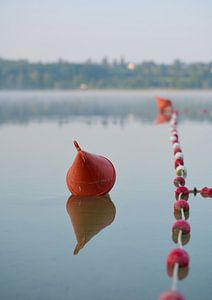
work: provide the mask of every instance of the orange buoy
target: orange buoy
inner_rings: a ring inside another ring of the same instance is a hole
[[[109,192],[112,188],[115,182],[116,176],[115,169],[111,161],[104,157],[86,152],[82,150],[76,141],[73,142],[77,150],[77,154],[75,159],[72,165],[69,169],[67,173],[66,179],[67,185],[70,191],[73,195],[82,196],[97,196],[105,194]]]
[[[116,210],[114,205],[110,198],[109,194],[102,196],[89,196],[85,197],[79,196],[71,196],[68,200],[66,205],[67,211],[71,219],[72,224],[74,229],[77,241],[77,244],[74,250],[75,256],[80,251],[91,238],[99,233],[103,229],[108,226],[112,223],[114,219],[116,214]]]
[[[159,110],[159,113],[156,119],[156,123],[159,124],[161,124],[167,122],[171,120],[171,116],[173,111],[172,103],[171,100],[164,98],[162,98],[158,96],[155,96],[156,100],[157,106]]]
[[[164,98],[162,98],[158,96],[155,97],[157,105],[161,113],[164,113],[167,109],[171,109],[172,111],[172,104],[171,100]]]

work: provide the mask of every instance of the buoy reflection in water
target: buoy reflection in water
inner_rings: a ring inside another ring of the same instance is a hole
[[[74,255],[77,255],[78,253],[92,237],[96,235],[103,229],[111,224],[114,220],[116,214],[116,210],[115,206],[110,198],[109,194],[101,196],[70,196],[67,202],[66,207],[68,213],[70,217],[77,240],[77,244],[74,250]]]

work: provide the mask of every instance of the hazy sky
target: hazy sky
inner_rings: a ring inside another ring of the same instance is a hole
[[[71,61],[85,61],[88,57],[98,62],[103,56],[107,56],[110,60],[123,56],[129,61],[139,62],[145,60],[154,60],[158,62],[171,62],[177,57],[187,62],[194,61],[212,61],[212,0],[132,0],[128,1],[120,0],[18,0],[0,0],[0,57],[7,58],[26,58],[33,61],[52,61],[61,58]]]

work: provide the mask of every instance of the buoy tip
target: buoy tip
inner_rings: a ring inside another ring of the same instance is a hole
[[[77,151],[81,151],[81,149],[77,141],[75,139],[73,142],[75,147],[77,150]]]
[[[73,255],[77,255],[79,252],[81,248],[78,244],[77,244],[74,250]]]

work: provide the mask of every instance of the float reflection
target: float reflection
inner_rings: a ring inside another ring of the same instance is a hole
[[[110,198],[109,194],[101,196],[70,196],[67,202],[66,207],[68,213],[70,217],[77,240],[77,244],[74,250],[73,254],[77,255],[78,253],[92,237],[96,235],[103,229],[108,226],[114,221],[116,213],[116,209],[114,204]]]
[[[171,117],[169,114],[162,113],[158,113],[157,118],[156,116],[155,123],[157,124],[161,124],[166,123],[170,121]]]

